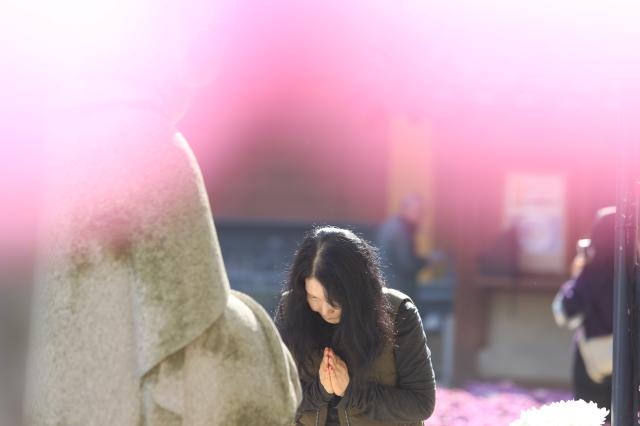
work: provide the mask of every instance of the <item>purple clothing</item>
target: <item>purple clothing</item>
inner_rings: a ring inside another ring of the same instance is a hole
[[[586,264],[583,270],[577,278],[568,281],[561,287],[563,309],[567,317],[573,317],[580,314],[584,318],[582,324],[587,338],[604,335],[612,334],[613,326],[613,291],[614,273],[613,262],[595,262]]]

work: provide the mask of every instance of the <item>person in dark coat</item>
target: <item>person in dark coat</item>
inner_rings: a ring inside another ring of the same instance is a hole
[[[398,214],[391,217],[381,226],[378,235],[378,247],[380,251],[381,262],[389,287],[397,289],[415,299],[416,282],[418,273],[424,268],[428,266],[440,256],[439,252],[433,253],[431,258],[420,255],[416,250],[415,241],[419,223],[423,213],[423,205],[420,196],[412,194],[402,200]]]
[[[313,229],[303,241],[295,256],[278,310],[276,322],[285,342],[293,355],[300,374],[303,396],[296,423],[303,425],[421,425],[434,411],[436,386],[429,349],[418,309],[407,295],[385,287],[373,247],[350,231],[333,227]]]
[[[611,335],[613,330],[614,237],[615,223],[615,208],[611,207],[599,211],[592,230],[590,242],[583,260],[584,265],[577,275],[562,286],[554,302],[554,313],[558,324],[576,328],[575,341]],[[588,374],[583,356],[576,343],[572,376],[575,398],[597,403],[599,407],[611,409],[611,374],[597,381]]]

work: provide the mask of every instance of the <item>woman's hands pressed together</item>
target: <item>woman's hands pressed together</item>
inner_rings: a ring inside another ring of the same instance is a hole
[[[324,350],[322,362],[321,361],[319,372],[319,377],[321,385],[323,386],[326,392],[330,394],[334,394],[334,391],[330,377],[329,362],[329,353],[330,349],[326,348]]]
[[[325,348],[323,355],[323,359],[320,366],[319,377],[320,375],[320,382],[328,393],[337,395],[341,397],[343,396],[349,384],[349,374],[347,365],[339,356],[335,354],[331,348]]]

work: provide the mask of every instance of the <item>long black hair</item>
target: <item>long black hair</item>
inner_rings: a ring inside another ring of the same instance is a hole
[[[599,210],[596,215],[596,219],[592,227],[590,246],[593,250],[592,257],[589,259],[589,263],[601,265],[608,265],[613,269],[615,253],[615,229],[616,207],[607,207]]]
[[[349,230],[333,227],[319,227],[308,233],[299,247],[289,271],[276,317],[278,327],[299,368],[311,376],[315,373],[309,370],[314,354],[320,354],[325,346],[329,346],[347,362],[351,376],[357,379],[365,377],[375,359],[387,343],[392,342],[394,332],[389,304],[383,294],[384,280],[380,271],[377,252],[372,246]],[[328,303],[342,308],[340,323],[334,326],[325,322],[319,314],[311,310],[308,304],[305,283],[307,278],[315,278],[324,286]]]

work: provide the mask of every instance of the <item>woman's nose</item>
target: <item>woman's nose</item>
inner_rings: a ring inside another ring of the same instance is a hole
[[[333,308],[332,308],[327,304],[323,304],[321,310],[322,315],[324,316],[328,316],[333,312]]]

